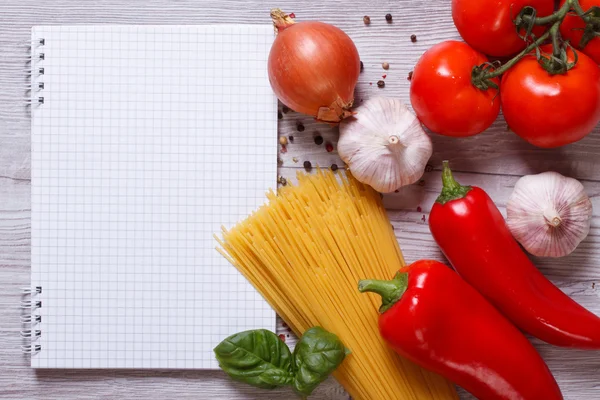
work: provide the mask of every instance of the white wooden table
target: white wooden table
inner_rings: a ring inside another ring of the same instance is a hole
[[[432,0],[428,2],[413,0],[342,1],[336,0],[279,1],[243,0],[1,0],[0,5],[0,398],[13,399],[133,398],[148,399],[292,399],[290,391],[266,392],[233,383],[218,371],[202,371],[34,370],[29,367],[29,359],[19,351],[19,288],[30,283],[30,129],[28,112],[22,101],[27,80],[24,73],[27,42],[32,24],[185,24],[220,23],[269,23],[269,10],[274,6],[295,13],[299,20],[317,19],[337,25],[348,33],[355,41],[364,64],[358,88],[357,100],[377,95],[395,96],[408,101],[409,83],[406,76],[422,52],[432,45],[445,39],[458,38],[450,16],[450,0]],[[590,235],[573,255],[559,260],[536,260],[542,271],[577,301],[600,315],[600,265],[600,130],[580,142],[557,150],[537,150],[506,130],[503,121],[498,121],[488,132],[474,138],[458,140],[434,136],[433,171],[426,174],[421,183],[384,198],[407,262],[425,258],[444,259],[431,237],[426,222],[430,208],[440,189],[440,163],[449,158],[459,181],[483,187],[503,210],[515,182],[520,176],[552,169],[582,181],[594,203],[595,214]],[[600,353],[559,349],[533,341],[553,371],[567,400],[600,399]],[[295,136],[282,158],[281,175],[291,178],[305,160],[321,165],[342,164],[335,150],[328,154],[324,144],[317,146],[313,139],[318,133],[335,146],[337,130],[312,122],[309,118],[290,112],[280,120],[280,135]],[[315,392],[314,399],[345,399],[349,396],[331,379]],[[387,74],[385,89],[379,89],[375,83]],[[372,17],[368,27],[361,22],[364,15]],[[383,61],[391,63],[388,72],[380,68]],[[387,24],[384,15],[393,14],[393,24]],[[418,43],[411,43],[410,34],[418,35]],[[306,127],[303,132],[296,131],[299,121]],[[461,391],[461,398],[472,398]]]

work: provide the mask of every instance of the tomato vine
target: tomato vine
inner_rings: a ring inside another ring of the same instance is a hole
[[[574,13],[585,22],[584,34],[578,46],[582,49],[593,39],[600,36],[600,7],[594,6],[585,12],[581,6],[579,0],[566,0],[562,6],[553,14],[542,17],[537,17],[537,12],[535,8],[528,6],[523,8],[515,18],[514,23],[520,37],[525,41],[530,42],[526,48],[514,57],[501,66],[498,62],[484,64],[476,66],[472,69],[471,79],[474,86],[482,90],[486,90],[490,88],[497,88],[492,79],[500,76],[510,69],[524,57],[534,51],[537,59],[541,66],[551,75],[564,74],[575,66],[577,62],[577,52],[573,51],[575,56],[573,61],[569,62],[567,55],[567,49],[573,46],[567,41],[563,41],[560,34],[560,26],[569,13]],[[536,38],[532,31],[535,26],[550,26],[543,35]],[[550,39],[552,46],[552,54],[544,54],[539,47]],[[526,32],[521,35],[521,31]]]

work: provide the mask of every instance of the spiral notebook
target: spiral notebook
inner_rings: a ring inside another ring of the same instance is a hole
[[[269,85],[266,66],[273,35],[272,26],[223,25],[219,26],[40,26],[32,28],[32,255],[32,288],[25,291],[23,303],[23,351],[30,353],[33,368],[216,368],[212,348],[231,333],[256,328],[275,329],[275,313],[250,284],[215,251],[214,233],[241,220],[265,201],[264,193],[276,184],[277,103]]]

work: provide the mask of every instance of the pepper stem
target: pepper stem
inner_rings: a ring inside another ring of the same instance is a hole
[[[408,274],[398,272],[392,280],[363,280],[359,281],[358,288],[359,292],[363,293],[368,292],[378,293],[382,298],[382,304],[379,309],[379,313],[383,313],[393,306],[402,296],[407,289],[408,281]]]
[[[468,192],[473,188],[469,186],[462,186],[455,180],[449,167],[449,163],[446,159],[443,163],[442,176],[442,181],[443,185],[441,193],[436,200],[436,202],[443,204],[447,202],[465,197]]]

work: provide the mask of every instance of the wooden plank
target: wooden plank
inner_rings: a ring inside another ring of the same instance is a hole
[[[145,24],[268,23],[268,10],[275,5],[296,13],[300,20],[318,19],[338,25],[355,40],[365,66],[357,90],[357,100],[378,95],[398,97],[408,102],[409,83],[405,78],[420,55],[434,43],[458,37],[450,18],[450,1],[438,0],[425,3],[415,0],[361,2],[337,0],[325,2],[310,0],[300,4],[294,1],[224,0],[217,3],[207,0],[107,0],[93,3],[74,0],[4,0],[0,6],[0,89],[0,351],[0,397],[13,399],[118,398],[270,399],[293,398],[289,391],[267,392],[232,383],[220,372],[192,371],[61,371],[34,371],[28,367],[28,359],[19,352],[19,287],[29,284],[29,183],[30,167],[28,110],[21,101],[27,81],[24,72],[27,67],[24,57],[31,26],[38,24],[140,23]],[[596,313],[600,313],[599,276],[599,191],[600,169],[594,161],[600,149],[600,137],[597,131],[582,142],[556,150],[535,149],[505,130],[504,124],[500,119],[487,133],[473,138],[459,140],[433,135],[435,153],[431,162],[437,169],[442,159],[450,159],[456,171],[488,173],[493,175],[457,174],[465,183],[481,185],[489,192],[502,209],[518,175],[554,169],[567,175],[590,180],[583,183],[593,199],[596,211],[590,235],[573,255],[560,260],[536,261],[544,273],[573,298]],[[439,173],[433,172],[424,176],[425,186],[414,185],[384,199],[407,260],[426,258],[444,259],[429,235],[425,217],[439,189]],[[534,341],[556,376],[567,399],[598,398],[600,394],[598,380],[600,361],[595,353],[558,349]],[[312,139],[317,131],[335,145],[338,129],[316,124],[309,118],[290,112],[280,122],[280,135],[294,135],[294,141],[281,156],[284,162],[283,175],[288,177],[306,160],[326,166],[334,163],[341,164],[336,152],[327,153],[324,145],[317,146]],[[321,387],[313,398],[339,400],[348,398],[335,382],[331,381]],[[383,61],[390,63],[384,90],[374,85],[385,72],[380,66]],[[370,15],[372,22],[368,28],[362,24],[362,15]],[[389,12],[394,16],[394,23],[386,24],[383,16]],[[305,130],[299,133],[296,127],[298,120],[304,124]],[[412,44],[408,38],[414,33],[419,41]],[[462,399],[473,398],[462,393]]]

